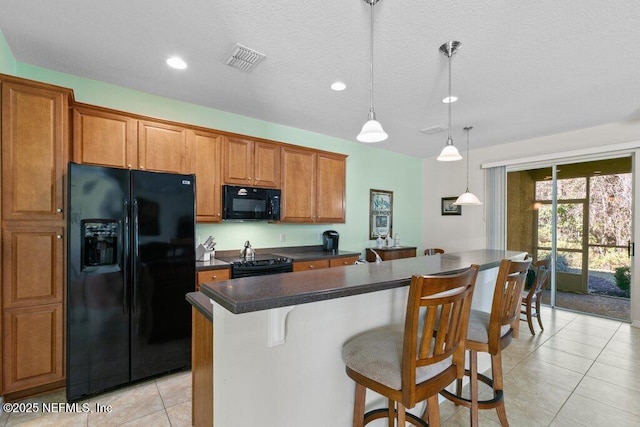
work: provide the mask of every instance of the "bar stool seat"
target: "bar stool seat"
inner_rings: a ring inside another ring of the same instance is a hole
[[[365,332],[354,337],[344,344],[342,353],[347,375],[356,382],[353,427],[360,427],[376,419],[388,418],[390,426],[396,418],[399,426],[404,426],[407,421],[416,426],[440,426],[438,392],[456,379],[464,375],[464,347],[472,295],[479,267],[474,265],[460,274],[442,276],[413,276],[410,285],[404,327],[388,327]],[[365,412],[366,388],[387,397],[388,407]],[[405,412],[410,408],[427,399],[427,407],[421,417]]]

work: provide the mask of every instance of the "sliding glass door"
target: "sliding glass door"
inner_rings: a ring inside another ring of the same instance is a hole
[[[630,320],[630,305],[629,301],[632,201],[632,169],[631,156],[585,162],[557,164],[541,168],[507,172],[507,248],[529,252],[535,260],[549,258],[554,260],[552,270],[551,287],[544,295],[543,302],[559,307],[619,319]]]

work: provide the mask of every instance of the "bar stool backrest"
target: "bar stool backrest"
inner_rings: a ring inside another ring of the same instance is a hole
[[[469,269],[455,275],[439,276],[413,276],[410,285],[405,323],[402,359],[402,389],[403,403],[408,409],[435,392],[429,388],[417,386],[416,375],[418,369],[444,361],[451,357],[456,369],[457,378],[464,376],[464,355],[470,306],[479,266],[473,264]],[[437,383],[432,386],[438,387]]]
[[[510,340],[515,328],[519,328],[519,321],[521,300],[526,280],[528,270],[531,260],[517,261],[503,259],[501,262],[495,286],[489,325],[488,340],[488,348],[490,354],[497,354],[501,346],[500,341],[506,339]],[[509,325],[511,329],[506,333],[503,332],[503,327]],[[502,343],[503,348],[507,343]]]

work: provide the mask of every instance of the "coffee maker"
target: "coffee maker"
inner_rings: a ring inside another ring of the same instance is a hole
[[[323,233],[323,251],[328,252],[334,253],[334,254],[338,252],[338,248],[339,234],[337,231],[332,230],[328,230]]]

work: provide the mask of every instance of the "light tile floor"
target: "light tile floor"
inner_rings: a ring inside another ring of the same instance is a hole
[[[525,322],[521,322],[520,337],[512,342],[503,353],[503,366],[505,378],[505,398],[508,418],[512,426],[640,426],[640,333],[640,329],[621,322],[543,307],[543,322],[545,330],[540,332],[536,324],[536,336],[531,335]],[[93,411],[96,404],[110,405],[114,408],[110,414],[90,413],[58,414],[0,414],[0,426],[112,426],[117,425],[140,426],[191,426],[191,380],[190,371],[164,377],[91,398],[86,402]],[[468,410],[444,401],[441,405],[441,417],[444,427],[469,425]],[[480,411],[480,426],[499,426],[495,410]],[[28,400],[35,402],[64,402],[64,390]]]
[[[116,426],[177,427],[191,427],[191,372],[183,372],[166,376],[100,395],[78,403],[87,404],[91,412],[63,413],[0,413],[0,426]],[[21,402],[36,402],[40,404],[47,402],[66,402],[64,389],[55,392],[28,399]],[[98,404],[104,407],[110,405],[112,409],[109,413],[105,412],[99,413],[95,411]]]
[[[543,307],[542,312],[545,330],[541,332],[535,323],[536,336],[531,335],[526,322],[520,322],[520,338],[513,340],[503,353],[503,366],[505,381],[505,399],[508,418],[511,426],[640,426],[640,329],[632,327],[627,323]],[[445,427],[469,425],[469,409],[454,406],[448,401],[441,404],[441,417]],[[500,426],[495,409],[480,411],[480,426]]]

